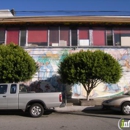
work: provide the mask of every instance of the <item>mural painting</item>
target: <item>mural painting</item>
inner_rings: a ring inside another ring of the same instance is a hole
[[[32,80],[27,83],[29,84],[33,84],[33,82],[35,83],[39,81],[41,83],[40,85],[43,91],[62,91],[64,96],[70,96],[73,98],[83,99],[86,98],[86,92],[83,87],[80,83],[78,84],[70,85],[62,84],[60,81],[59,75],[57,74],[58,66],[63,59],[69,54],[74,53],[79,51],[82,49],[79,49],[73,50],[68,48],[64,49],[60,48],[47,48],[49,49],[41,48],[35,48],[33,49],[31,48],[26,49],[26,50],[34,59],[38,65],[39,66],[39,70],[34,76]],[[128,48],[87,48],[81,50],[84,50],[84,51],[88,49],[93,51],[99,49],[105,52],[110,54],[121,64],[123,71],[123,75],[119,82],[117,84],[113,84],[103,83],[99,84],[90,94],[90,98],[103,97],[109,97],[113,96],[120,95],[130,90],[130,49]]]

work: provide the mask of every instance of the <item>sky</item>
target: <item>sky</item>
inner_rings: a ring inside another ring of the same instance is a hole
[[[8,10],[14,9],[16,12],[16,16],[27,16],[34,15],[32,16],[38,15],[36,16],[47,15],[130,15],[130,0],[63,0],[65,1],[61,0],[0,0],[0,8],[1,10],[6,9],[10,9]],[[113,12],[116,11],[118,12]]]

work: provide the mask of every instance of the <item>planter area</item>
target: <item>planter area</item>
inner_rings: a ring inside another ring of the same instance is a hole
[[[67,99],[67,105],[71,106],[75,105],[82,106],[98,106],[102,105],[102,102],[108,98],[94,98],[96,99],[91,99],[88,101],[85,99]]]
[[[83,100],[80,100],[80,106],[95,106],[96,104],[95,100],[91,99],[89,101],[85,99],[81,99]]]

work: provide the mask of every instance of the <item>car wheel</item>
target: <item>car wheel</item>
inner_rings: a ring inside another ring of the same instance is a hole
[[[37,103],[32,105],[31,106],[29,112],[32,117],[38,117],[42,116],[44,111],[43,106]]]
[[[122,109],[123,114],[128,115],[130,115],[130,102],[127,102],[123,104],[121,109]]]

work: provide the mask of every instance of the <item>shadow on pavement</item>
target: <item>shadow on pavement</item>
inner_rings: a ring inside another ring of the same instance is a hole
[[[0,110],[0,115],[17,115],[24,116],[25,114],[26,113],[21,110]]]
[[[123,118],[126,119],[130,119],[129,115],[124,115],[119,111],[109,110],[104,110],[99,106],[95,106],[97,107],[89,107],[88,109],[88,107],[83,110],[79,112],[58,112],[56,113],[65,114],[77,115],[82,116],[89,116],[93,117],[106,118],[117,119],[121,119],[123,115]]]
[[[92,107],[88,108],[84,108],[86,109],[82,110],[82,112],[87,113],[101,115],[119,115],[117,116],[123,115],[120,111],[108,110],[109,109],[104,110],[99,106],[94,107],[90,108]]]
[[[25,112],[21,110],[0,110],[0,116],[3,115],[9,115],[14,116],[18,115],[19,116],[30,117],[29,113],[27,112]],[[55,111],[52,109],[48,110],[46,110],[43,115],[47,115],[46,116],[52,113],[53,112]]]

